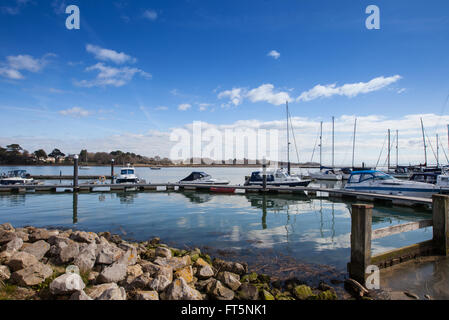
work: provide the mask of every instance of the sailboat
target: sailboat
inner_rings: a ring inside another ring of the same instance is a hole
[[[342,180],[342,174],[338,172],[334,169],[334,117],[332,117],[332,167],[324,167],[322,164],[322,129],[323,123],[321,120],[320,127],[320,142],[319,146],[320,150],[320,172],[310,173],[309,174],[312,179],[319,180],[324,180],[337,181]]]

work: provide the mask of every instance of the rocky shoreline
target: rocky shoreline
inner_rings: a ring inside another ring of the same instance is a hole
[[[213,259],[199,250],[180,250],[161,243],[159,238],[137,243],[125,241],[117,235],[113,235],[108,232],[97,233],[80,231],[48,229],[31,227],[15,228],[8,223],[0,225],[0,300],[327,300],[346,299],[347,297],[338,296],[335,289],[322,281],[316,289],[296,281],[271,281],[269,276],[249,271],[245,263],[231,262],[217,258]],[[360,290],[355,289],[355,294],[360,296]]]

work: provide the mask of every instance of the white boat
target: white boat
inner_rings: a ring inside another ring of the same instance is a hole
[[[12,170],[14,171],[10,171],[6,174],[2,174],[0,178],[0,185],[35,185],[40,183],[36,180],[30,177],[30,175],[25,171],[27,170]]]
[[[286,186],[290,187],[303,186],[307,186],[312,180],[304,180],[297,176],[292,176],[288,174],[288,172],[278,168],[277,169],[273,168],[266,168],[267,183],[266,181],[267,186]],[[259,185],[259,186],[263,185],[263,168],[259,171],[254,171],[245,183],[245,185]]]
[[[342,173],[336,172],[335,170],[331,169],[327,169],[323,168],[318,172],[313,173],[309,173],[310,177],[315,180],[324,180],[335,181],[339,181],[343,179],[343,177]]]
[[[120,173],[117,177],[115,181],[116,184],[144,184],[147,182],[144,180],[139,178],[135,173],[135,168],[130,166],[128,163],[128,166],[120,169]]]
[[[208,174],[204,172],[192,172],[190,175],[183,179],[179,181],[179,184],[196,184],[217,185],[226,185],[230,183],[230,181],[222,179],[213,178]]]
[[[356,171],[352,173],[345,187],[345,190],[392,195],[408,196],[413,197],[422,197],[429,198],[434,194],[440,192],[440,187],[432,184],[412,181],[408,181],[400,180],[380,171],[374,170],[368,170],[366,171]]]

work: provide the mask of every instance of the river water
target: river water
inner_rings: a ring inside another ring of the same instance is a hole
[[[244,261],[268,273],[285,269],[287,275],[297,264],[326,265],[334,273],[345,273],[350,254],[351,203],[296,195],[220,194],[191,192],[163,192],[96,193],[20,194],[0,194],[0,223],[9,222],[17,227],[29,225],[40,227],[54,227],[78,229],[97,232],[109,231],[131,240],[146,240],[157,235],[166,243],[177,247],[199,247],[223,256]],[[230,179],[232,184],[243,184],[244,176],[251,174],[252,168],[163,168],[157,171],[146,168],[137,168],[137,174],[148,181],[156,183],[176,182],[195,170],[209,172],[213,177]],[[427,219],[431,216],[431,211],[416,211],[408,208],[375,206],[373,213],[373,229],[406,222]],[[376,240],[372,242],[373,254],[427,240],[432,238],[432,227],[414,231]],[[22,167],[32,174],[73,174],[73,167]],[[80,174],[103,175],[110,173],[110,167],[93,167],[89,170],[81,170]],[[326,183],[326,187],[341,187],[341,184]],[[1,167],[2,171],[12,170],[16,167]]]

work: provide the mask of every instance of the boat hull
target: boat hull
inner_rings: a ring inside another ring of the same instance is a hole
[[[401,196],[416,197],[430,198],[434,194],[439,193],[440,190],[437,188],[428,188],[406,187],[384,187],[378,186],[380,187],[370,186],[346,186],[345,190],[351,191],[355,191],[380,194]]]
[[[300,187],[298,186],[304,187],[308,186],[311,182],[311,180],[304,180],[300,181],[296,181],[276,182],[267,182],[267,186],[286,187]],[[247,185],[252,186],[261,186],[264,184],[261,182],[253,182],[249,181]]]

